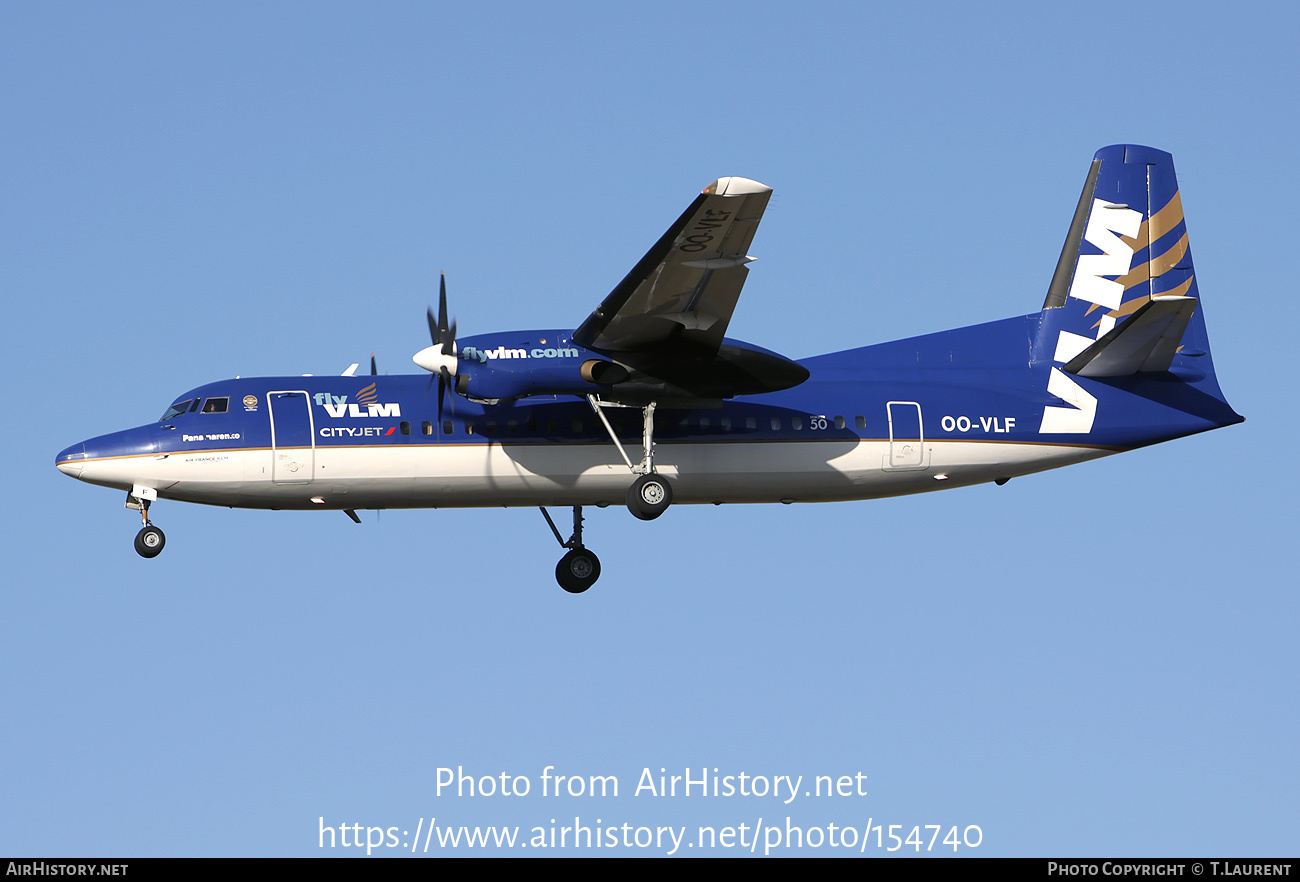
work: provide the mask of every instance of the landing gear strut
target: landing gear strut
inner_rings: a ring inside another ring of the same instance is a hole
[[[556,568],[556,580],[565,591],[575,594],[583,593],[596,582],[600,574],[600,562],[595,554],[582,545],[582,506],[573,506],[573,519],[574,531],[569,541],[565,542],[549,514],[544,507],[539,508],[561,547],[570,549],[560,560]]]
[[[163,549],[166,541],[164,533],[150,522],[148,515],[149,508],[156,495],[156,491],[149,488],[135,488],[128,494],[125,507],[137,509],[141,512],[143,526],[134,539],[134,546],[137,553],[144,558],[155,558]]]
[[[588,395],[588,400],[633,474],[638,476],[627,492],[626,505],[634,516],[642,520],[652,520],[664,513],[672,502],[672,490],[668,480],[655,472],[653,461],[654,442],[653,437],[655,402],[651,402],[642,408],[643,420],[643,457],[640,464],[634,466],[603,412],[603,408],[630,406],[611,402],[602,401],[594,395]]]

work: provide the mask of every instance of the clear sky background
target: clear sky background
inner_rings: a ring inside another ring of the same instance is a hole
[[[1283,4],[735,4],[612,4],[32,4],[0,6],[0,327],[11,380],[0,422],[8,470],[0,645],[0,855],[317,855],[320,823],[395,827],[405,843],[418,823],[619,826],[857,825],[979,825],[989,855],[1296,855],[1297,849],[1296,483],[1286,446],[1298,433],[1289,371],[1296,326],[1297,11]],[[798,358],[1038,310],[1094,150],[1115,142],[1147,143],[1174,153],[1220,382],[1245,425],[1008,483],[885,501],[808,506],[677,507],[650,524],[619,508],[589,511],[586,537],[605,573],[586,596],[566,596],[552,579],[560,550],[535,509],[364,512],[361,527],[338,513],[250,512],[159,502],[152,514],[169,539],[162,557],[143,561],[130,547],[139,522],[117,492],[75,483],[52,468],[57,451],[84,438],[151,421],[183,390],[232,375],[334,374],[376,352],[381,371],[411,372],[442,270],[462,333],[578,325],[706,183],[722,175],[747,175],[775,187],[730,334]],[[755,776],[867,775],[866,797],[634,797],[643,768]],[[527,798],[437,796],[438,767],[529,778]],[[563,775],[617,775],[619,797],[541,797],[543,768]]]

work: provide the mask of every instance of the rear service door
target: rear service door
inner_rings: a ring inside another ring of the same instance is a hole
[[[916,469],[925,467],[924,444],[920,403],[912,402],[889,401],[887,405],[890,437],[889,469]]]

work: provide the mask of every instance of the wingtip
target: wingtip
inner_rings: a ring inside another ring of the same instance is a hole
[[[711,183],[702,192],[707,195],[732,196],[741,196],[771,192],[772,188],[751,179],[735,176],[721,178]]]

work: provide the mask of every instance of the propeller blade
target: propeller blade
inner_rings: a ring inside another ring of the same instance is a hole
[[[431,306],[426,309],[426,316],[432,345],[413,356],[414,362],[432,373],[439,373],[439,409],[441,417],[442,395],[447,385],[451,385],[451,378],[457,370],[456,339],[457,328],[455,320],[448,320],[445,272],[440,277],[438,313],[436,317]]]
[[[447,315],[446,286],[445,273],[440,273],[439,317],[438,322],[439,336],[435,343],[444,343],[444,352],[448,351],[448,345],[455,337],[449,333]]]

